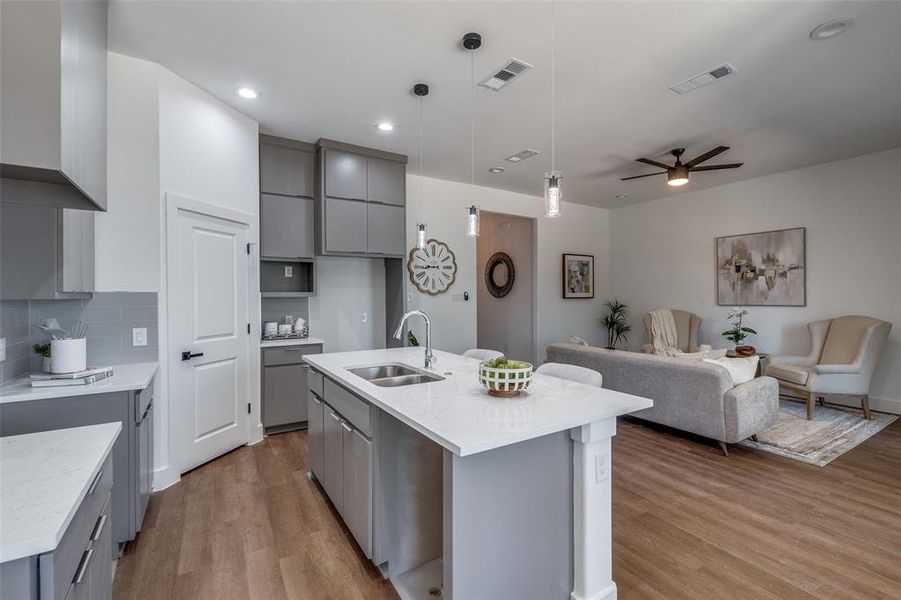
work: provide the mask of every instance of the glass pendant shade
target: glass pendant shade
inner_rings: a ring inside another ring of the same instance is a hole
[[[545,217],[554,218],[560,216],[560,212],[562,197],[562,193],[561,184],[562,176],[559,171],[552,171],[545,174]]]
[[[417,248],[421,249],[425,248],[426,244],[426,224],[418,221],[417,226]]]
[[[468,210],[469,211],[467,225],[467,235],[471,237],[478,237],[480,233],[480,216],[478,207],[471,205]]]

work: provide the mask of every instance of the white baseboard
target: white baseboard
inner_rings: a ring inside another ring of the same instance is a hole
[[[180,480],[180,474],[177,470],[170,466],[155,470],[153,471],[152,491],[154,492],[161,491],[179,482]]]
[[[871,410],[898,415],[901,415],[901,400],[895,399],[870,396],[869,403]],[[826,396],[827,403],[829,403],[856,408],[861,408],[860,400],[855,398],[839,396]]]

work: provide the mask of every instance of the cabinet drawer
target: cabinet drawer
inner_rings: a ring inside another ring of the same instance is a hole
[[[135,392],[134,396],[135,410],[135,422],[139,422],[148,408],[153,398],[153,381],[151,378],[151,381],[145,389]]]
[[[323,391],[324,379],[323,374],[311,368],[309,372],[308,379],[309,390],[321,400],[323,397]]]
[[[273,348],[265,348],[263,351],[263,366],[269,366],[291,364],[298,364],[302,362],[303,355],[308,354],[316,354],[321,353],[322,345],[317,344],[313,345],[307,345],[289,346]]]
[[[353,426],[365,435],[371,437],[373,433],[372,424],[374,420],[372,415],[373,407],[366,402],[360,399],[331,380],[326,378],[324,382],[324,400],[330,406]]]
[[[111,545],[108,537],[107,542],[103,547],[92,543],[94,537],[100,537],[98,530],[110,526],[109,517],[101,523],[101,514],[110,501],[110,493],[113,476],[112,461],[108,458],[78,509],[56,549],[52,552],[40,556],[40,584],[42,591],[41,597],[62,600],[66,595],[88,550],[93,549],[91,561],[98,560],[111,561]]]

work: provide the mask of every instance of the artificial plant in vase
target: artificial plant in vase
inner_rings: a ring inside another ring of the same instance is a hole
[[[34,344],[33,349],[35,353],[42,357],[42,371],[46,373],[50,373],[51,344],[48,342],[44,343]]]
[[[615,298],[606,302],[605,303],[606,314],[601,318],[601,325],[607,330],[607,349],[614,349],[618,343],[628,341],[628,335],[633,328],[627,323],[628,306]]]
[[[737,354],[750,356],[756,353],[756,349],[752,346],[748,345],[742,345],[742,342],[751,335],[755,335],[758,333],[753,328],[743,325],[743,317],[749,314],[745,308],[733,308],[727,317],[733,326],[722,333],[725,338],[735,344],[735,351]]]

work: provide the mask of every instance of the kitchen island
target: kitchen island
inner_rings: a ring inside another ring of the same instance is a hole
[[[305,356],[315,375],[311,384],[311,407],[322,411],[319,430],[311,415],[310,452],[312,469],[366,554],[389,576],[402,597],[422,597],[441,585],[444,599],[615,599],[611,552],[611,438],[615,433],[616,417],[652,406],[652,400],[536,374],[527,393],[512,399],[491,398],[477,380],[478,361],[439,351],[431,369],[423,369],[423,348],[400,348]],[[366,377],[387,366],[395,372],[416,372],[406,376],[412,385]]]

